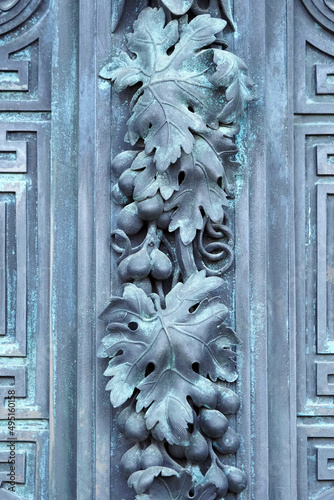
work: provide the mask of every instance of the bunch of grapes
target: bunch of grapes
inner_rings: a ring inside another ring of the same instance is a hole
[[[118,418],[118,424],[121,432],[125,434],[126,438],[134,444],[123,456],[121,460],[121,467],[124,474],[128,477],[134,472],[156,466],[162,466],[164,463],[164,459],[157,443],[150,439],[150,432],[146,426],[144,413],[143,411],[139,412],[134,411],[132,405],[130,405],[121,412]]]
[[[187,464],[200,465],[207,463],[206,480],[214,484],[217,489],[217,498],[224,498],[227,492],[239,493],[245,489],[247,482],[246,475],[239,469],[232,466],[224,465],[221,460],[222,456],[236,453],[240,445],[239,437],[229,425],[227,415],[233,415],[238,411],[240,400],[236,393],[227,387],[219,387],[216,408],[212,409],[200,407],[194,422],[194,430],[191,434],[187,445],[168,444],[167,448],[172,461],[177,460],[176,464],[187,469]],[[131,404],[122,411],[117,419],[120,430],[133,445],[123,456],[121,460],[121,467],[124,473],[128,477],[134,472],[156,466],[171,466],[166,461],[166,452],[162,453],[161,443],[155,441],[146,426],[144,411],[136,412]]]
[[[134,236],[142,229],[145,223],[151,224],[154,222],[158,228],[164,230],[168,227],[172,215],[168,212],[164,212],[164,202],[159,192],[153,196],[140,201],[133,201],[134,180],[138,172],[130,168],[132,163],[138,152],[132,151],[125,151],[117,156],[112,163],[112,169],[114,173],[118,178],[118,183],[113,187],[112,194],[114,201],[123,206],[118,216],[118,228],[129,236]],[[172,272],[172,263],[168,256],[158,248],[157,237],[156,241],[152,240],[147,232],[147,236],[136,252],[125,257],[120,263],[118,267],[118,272],[122,282],[127,282],[133,280],[139,286],[149,293],[151,292],[151,286],[148,276],[160,281],[168,279]]]
[[[118,271],[120,278],[123,282],[128,281],[131,279],[138,280],[143,280],[150,275],[152,277],[157,280],[165,280],[171,275],[172,269],[172,264],[169,257],[157,248],[150,249],[148,245],[143,245],[141,249],[122,260],[118,267]]]
[[[191,463],[201,465],[210,458],[209,467],[205,475],[206,479],[216,485],[217,489],[217,498],[223,498],[228,490],[235,493],[239,493],[245,489],[247,482],[246,475],[238,468],[224,465],[221,461],[221,455],[235,454],[238,450],[240,446],[240,439],[234,430],[229,426],[229,422],[225,415],[233,415],[238,411],[240,404],[239,398],[235,392],[228,388],[223,388],[219,387],[218,392],[217,405],[215,409],[200,408],[198,416],[195,421],[194,430],[190,437],[188,446],[176,445],[169,445],[168,450],[172,457],[179,460],[186,459]]]
[[[135,235],[141,230],[145,222],[156,221],[159,228],[163,230],[167,229],[171,216],[171,212],[164,212],[164,201],[159,192],[152,196],[140,201],[133,201],[134,184],[138,171],[131,169],[131,164],[139,151],[126,151],[116,156],[111,165],[113,172],[118,179],[112,190],[112,197],[116,203],[125,206],[120,212],[118,219],[118,227],[124,231],[127,235]]]

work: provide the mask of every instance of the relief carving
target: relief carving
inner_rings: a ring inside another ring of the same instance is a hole
[[[36,10],[39,5],[40,5],[42,0],[0,0],[0,35],[6,33],[15,28],[26,21]]]
[[[239,129],[238,122],[246,104],[254,98],[253,83],[245,74],[246,66],[242,60],[226,50],[222,35],[227,21],[204,14],[193,18],[173,16],[185,13],[194,2],[163,0],[170,12],[167,17],[164,9],[146,8],[140,14],[127,38],[129,53],[122,52],[103,68],[100,77],[113,81],[115,90],[120,92],[130,86],[135,87],[131,102],[126,141],[137,149],[122,152],[112,160],[112,172],[118,180],[111,191],[114,202],[122,207],[119,213],[117,227],[112,233],[112,248],[118,255],[118,274],[123,286],[123,292],[113,297],[101,317],[107,324],[108,334],[103,340],[98,356],[110,359],[105,375],[111,377],[107,387],[113,407],[122,409],[117,419],[120,430],[133,444],[120,461],[130,487],[134,488],[138,499],[223,499],[228,491],[235,493],[243,491],[247,483],[246,474],[225,458],[236,453],[241,441],[228,417],[239,411],[239,397],[228,385],[237,379],[236,354],[237,336],[225,323],[228,312],[219,292],[224,283],[222,277],[233,262],[233,235],[228,221],[229,200],[233,195],[232,172],[238,164],[231,158],[238,152],[233,140]]]

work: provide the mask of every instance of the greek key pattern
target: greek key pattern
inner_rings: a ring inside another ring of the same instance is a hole
[[[334,213],[333,155],[334,131],[332,124],[333,108],[333,69],[334,53],[332,49],[334,12],[329,2],[304,0],[304,4],[307,9],[307,14],[300,3],[296,1],[296,14],[300,13],[301,24],[295,27],[296,61],[296,115],[295,124],[296,206],[299,221],[296,228],[298,282],[297,289],[297,329],[298,417],[299,452],[298,466],[300,498],[317,499],[331,498],[333,485],[332,463],[334,446],[332,426],[334,413],[332,402],[334,382],[334,342],[333,303],[334,283],[332,270],[334,265],[334,238],[332,224]],[[319,25],[315,29],[314,18]],[[303,52],[298,54],[298,48]]]
[[[48,3],[37,0],[2,0],[0,4],[0,112],[1,116],[0,135],[0,462],[1,466],[0,483],[0,499],[48,498],[49,348],[47,334],[49,326],[49,244],[50,126],[48,115],[51,108],[50,99],[50,69],[51,65],[50,36],[50,21],[48,17]]]

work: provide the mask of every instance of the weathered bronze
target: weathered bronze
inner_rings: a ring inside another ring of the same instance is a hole
[[[229,313],[218,291],[224,284],[222,277],[233,262],[233,233],[229,224],[229,199],[233,197],[233,181],[230,176],[237,163],[231,159],[238,151],[234,139],[245,104],[254,98],[253,83],[245,74],[246,67],[242,60],[225,49],[223,34],[227,21],[204,14],[180,17],[194,2],[165,1],[164,8],[146,8],[140,14],[127,38],[128,53],[122,52],[103,68],[99,76],[114,81],[115,90],[120,92],[129,87],[135,87],[130,104],[131,115],[125,140],[137,149],[123,151],[112,160],[112,171],[117,181],[112,190],[114,202],[121,206],[116,229],[112,233],[112,247],[118,255],[118,274],[123,286],[122,295],[113,297],[101,317],[109,326],[98,356],[111,358],[105,375],[111,377],[107,387],[112,405],[121,409],[118,418],[120,430],[133,445],[120,461],[129,486],[133,487],[139,499],[223,499],[228,492],[240,493],[246,487],[247,479],[243,471],[233,466],[226,457],[236,453],[241,443],[229,416],[238,412],[239,397],[227,384],[236,381],[236,334],[223,322]]]

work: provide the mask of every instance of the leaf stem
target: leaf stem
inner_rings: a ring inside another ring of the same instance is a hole
[[[179,231],[175,233],[176,250],[180,266],[181,273],[184,283],[192,275],[198,271],[197,265],[196,265],[194,257],[193,247],[192,243],[185,246],[181,239]]]
[[[165,459],[169,464],[173,468],[179,472],[183,472],[184,470],[184,468],[169,455],[165,447],[165,445],[163,442],[157,441],[157,445],[160,451]]]

